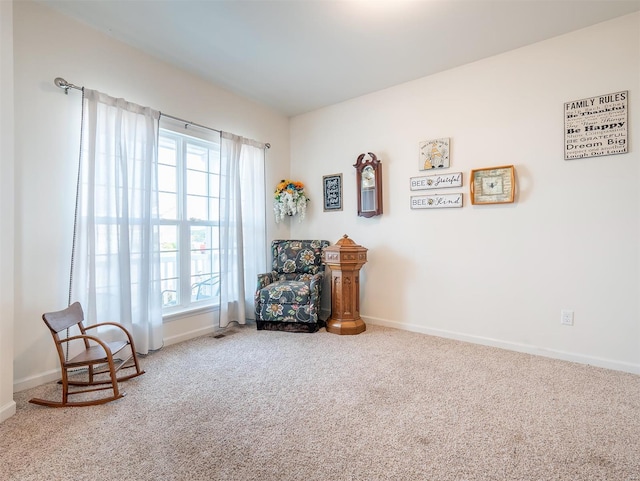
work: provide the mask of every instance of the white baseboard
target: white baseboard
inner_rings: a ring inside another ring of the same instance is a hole
[[[26,378],[15,380],[13,386],[13,392],[19,392],[50,382],[59,380],[61,376],[59,368],[38,375]],[[208,334],[213,333],[215,329],[213,326],[209,326],[181,333],[177,335],[166,337],[164,340],[164,346],[170,345]]]
[[[543,348],[536,346],[465,334],[452,331],[431,328],[409,324],[405,324],[374,317],[362,316],[365,323],[425,334],[504,349],[524,353],[600,367],[608,369],[636,374],[640,374],[640,365],[568,352]]]
[[[1,423],[12,416],[16,413],[16,404],[13,400],[0,408],[0,423]]]
[[[13,385],[14,389],[14,392],[18,392],[35,387],[50,382],[59,380],[61,376],[59,369],[55,369],[44,373],[26,378],[15,380]]]
[[[478,336],[473,336],[452,331],[431,328],[409,324],[405,324],[374,317],[362,316],[363,320],[367,323],[409,331],[483,345],[495,347],[514,351],[589,365],[636,374],[640,374],[640,365],[573,353],[542,348],[535,346],[516,343]],[[18,392],[60,379],[60,371],[56,369],[39,375],[14,381],[14,392]],[[207,326],[164,338],[164,345],[167,346],[205,335],[214,333],[216,328],[212,326]],[[0,422],[15,413],[15,402],[0,409]]]
[[[164,338],[163,346],[167,346],[189,340],[201,336],[210,334],[214,332],[216,328],[212,326],[207,326],[193,330]]]

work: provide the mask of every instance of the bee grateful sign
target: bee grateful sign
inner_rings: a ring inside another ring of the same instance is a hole
[[[610,155],[624,153],[628,151],[627,127],[628,123],[628,113],[627,109],[628,91],[618,92],[580,100],[573,101],[564,103],[565,151],[565,160]]]
[[[462,173],[455,173],[440,175],[432,175],[416,177],[410,177],[410,190],[424,190],[441,188],[456,187],[462,186]]]

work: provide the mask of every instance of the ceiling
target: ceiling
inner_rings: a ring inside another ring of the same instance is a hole
[[[288,116],[296,115],[481,59],[640,10],[640,0],[345,0],[39,0],[44,4],[71,16],[147,53],[200,76],[217,85],[271,107]]]

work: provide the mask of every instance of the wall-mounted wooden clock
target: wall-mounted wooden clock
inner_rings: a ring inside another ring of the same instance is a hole
[[[366,154],[360,154],[354,167],[356,168],[357,193],[358,209],[358,216],[371,217],[381,215],[383,211],[382,204],[382,169],[381,163],[373,153],[369,152],[369,159],[364,161]]]

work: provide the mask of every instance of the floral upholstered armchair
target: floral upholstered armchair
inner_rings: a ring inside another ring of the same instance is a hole
[[[298,332],[315,332],[325,324],[319,319],[320,300],[324,274],[324,266],[322,262],[322,250],[330,244],[327,240],[273,240],[272,245],[272,272],[259,274],[255,299],[255,309],[257,330],[280,330]]]

